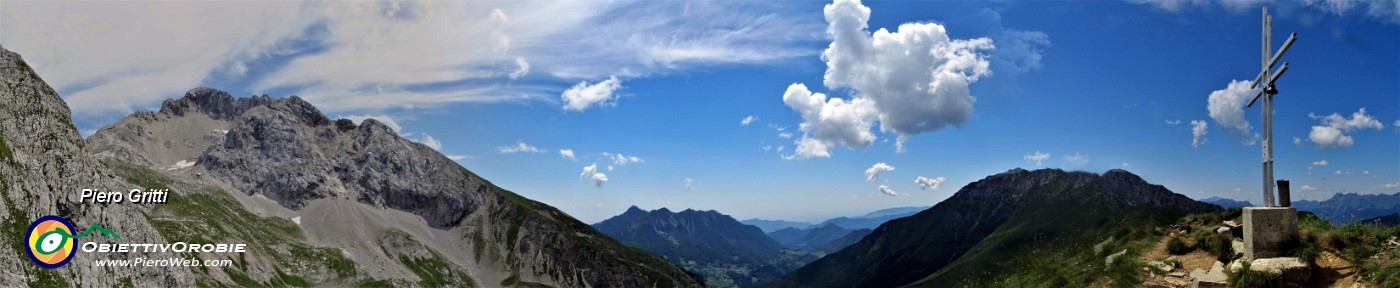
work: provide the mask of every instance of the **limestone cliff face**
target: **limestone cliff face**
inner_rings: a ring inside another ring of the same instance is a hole
[[[57,215],[67,218],[82,229],[96,223],[117,231],[125,243],[162,243],[166,242],[143,216],[149,206],[132,205],[79,203],[79,192],[86,187],[109,191],[130,189],[135,187],[120,180],[86,152],[84,143],[71,121],[69,108],[50,86],[43,82],[18,54],[0,48],[0,155],[0,185],[3,225],[0,229],[0,238],[6,245],[0,245],[0,283],[5,286],[76,285],[87,287],[112,287],[128,281],[136,286],[190,287],[196,284],[189,269],[166,267],[117,268],[94,268],[93,261],[106,257],[125,258],[131,257],[160,258],[178,257],[173,253],[144,253],[122,254],[79,253],[67,266],[51,270],[40,268],[29,260],[22,243],[31,221],[43,215]],[[105,242],[100,239],[83,239],[87,241]]]
[[[291,209],[301,209],[313,200],[330,197],[348,198],[379,208],[397,209],[414,213],[436,228],[452,227],[477,210],[484,197],[491,193],[489,184],[477,177],[472,177],[454,162],[425,145],[403,139],[387,126],[371,119],[358,126],[348,120],[331,121],[310,104],[294,96],[249,109],[233,120],[223,142],[210,148],[197,158],[195,168],[214,177],[223,177],[237,189],[250,193],[259,193]]]
[[[372,279],[402,280],[427,286],[438,283],[414,269],[418,262],[404,260],[437,255],[467,276],[450,284],[496,286],[536,283],[566,287],[674,287],[697,286],[696,280],[664,259],[621,244],[552,207],[522,197],[493,185],[427,146],[404,139],[386,125],[371,119],[358,125],[347,119],[332,120],[300,97],[273,98],[266,96],[235,98],[225,92],[207,88],[195,88],[179,99],[166,100],[159,112],[138,112],[96,132],[88,140],[100,157],[160,171],[181,182],[224,188],[249,207],[268,215],[296,219],[309,244],[339,248]],[[249,274],[256,281],[276,281],[275,269],[260,269],[262,274]],[[276,207],[260,207],[257,203],[268,200]]]

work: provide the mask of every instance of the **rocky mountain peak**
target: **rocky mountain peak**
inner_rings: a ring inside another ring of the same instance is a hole
[[[236,98],[225,91],[206,87],[199,87],[187,91],[180,99],[168,99],[163,101],[159,113],[176,116],[184,116],[191,113],[203,113],[216,120],[231,120],[252,107],[266,105],[272,103],[274,99],[266,95],[244,98]]]
[[[1120,169],[1111,169],[1103,174],[1103,178],[1111,180],[1122,181],[1129,183],[1139,184],[1143,184],[1148,183],[1139,176],[1126,170]]]
[[[392,128],[381,122],[375,119],[371,118],[367,118],[360,123],[360,129],[362,129],[364,133],[373,134],[397,134]],[[348,119],[342,119],[348,121]]]

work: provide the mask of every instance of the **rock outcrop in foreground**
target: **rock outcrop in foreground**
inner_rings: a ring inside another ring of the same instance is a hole
[[[16,53],[0,48],[0,155],[0,213],[3,218],[0,236],[5,245],[0,245],[0,286],[55,286],[112,287],[127,283],[142,287],[193,287],[195,278],[189,269],[182,267],[162,267],[150,269],[113,269],[91,265],[95,260],[113,258],[119,255],[92,253],[78,253],[70,264],[58,269],[45,269],[31,263],[24,240],[32,221],[44,215],[57,215],[68,219],[79,227],[97,223],[120,233],[121,237],[131,243],[168,243],[142,215],[149,212],[149,206],[129,205],[97,205],[79,202],[79,192],[86,188],[119,189],[130,187],[86,153],[85,144],[72,123],[69,109],[60,97]],[[168,253],[128,253],[121,257],[159,259],[180,256]]]

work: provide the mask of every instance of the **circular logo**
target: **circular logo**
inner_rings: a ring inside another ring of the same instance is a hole
[[[74,257],[77,240],[73,237],[74,227],[70,221],[59,216],[49,215],[38,218],[31,224],[25,240],[28,247],[27,251],[32,261],[43,267],[51,269],[61,267],[68,263]]]

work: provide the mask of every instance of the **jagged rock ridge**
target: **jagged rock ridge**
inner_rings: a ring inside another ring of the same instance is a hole
[[[469,276],[465,280],[488,286],[534,283],[565,287],[588,286],[697,286],[696,280],[674,265],[641,250],[625,246],[552,207],[522,197],[486,181],[426,145],[404,139],[386,125],[369,118],[358,125],[347,119],[332,120],[300,97],[273,98],[265,95],[237,99],[222,91],[203,87],[190,90],[183,98],[164,101],[159,112],[138,112],[98,131],[87,140],[99,158],[142,166],[189,185],[219,187],[231,193],[243,207],[265,216],[296,220],[311,245],[339,248],[371,278],[430,282],[403,257],[441,257]],[[277,280],[272,268],[261,268],[267,273],[247,275],[260,283]],[[405,212],[421,221],[397,216]],[[433,253],[413,252],[425,249]]]

